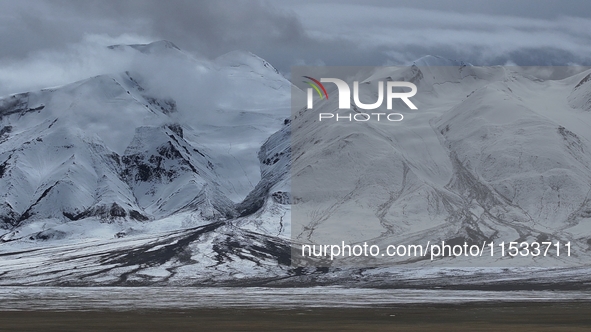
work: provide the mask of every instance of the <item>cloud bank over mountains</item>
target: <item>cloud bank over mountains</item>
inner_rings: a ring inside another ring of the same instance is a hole
[[[98,45],[145,43],[160,39],[170,40],[191,54],[211,59],[235,49],[250,51],[266,59],[287,76],[293,65],[366,65],[403,64],[427,54],[434,54],[482,65],[513,64],[522,65],[591,65],[591,19],[583,15],[591,10],[591,4],[585,1],[570,1],[567,5],[549,2],[523,1],[517,3],[500,1],[492,3],[468,1],[429,1],[417,3],[408,1],[368,2],[300,1],[293,3],[286,1],[179,1],[165,2],[149,0],[145,1],[96,1],[82,2],[60,1],[3,2],[0,6],[0,38],[4,41],[0,47],[0,96],[38,87],[25,85],[19,82],[31,82],[24,72],[35,72],[39,84],[64,84],[78,77],[86,77],[96,68],[102,67],[103,51]]]

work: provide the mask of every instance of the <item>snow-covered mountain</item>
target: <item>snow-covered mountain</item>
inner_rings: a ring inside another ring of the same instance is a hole
[[[572,241],[575,255],[569,259],[527,260],[529,266],[587,265],[591,240],[591,136],[588,129],[591,122],[591,71],[584,71],[563,80],[543,80],[520,68],[496,67],[483,68],[436,57],[426,57],[405,68],[382,68],[363,74],[360,95],[363,102],[374,102],[378,80],[411,81],[420,89],[413,99],[419,110],[405,110],[403,122],[318,122],[317,112],[345,113],[359,110],[338,110],[336,97],[318,103],[313,112],[302,106],[290,117],[290,94],[293,86],[266,61],[248,52],[232,52],[210,61],[194,58],[166,40],[144,45],[113,45],[109,51],[129,58],[129,68],[123,72],[111,72],[67,85],[5,97],[0,102],[0,284],[137,285],[258,284],[345,283],[359,282],[364,285],[392,285],[412,279],[431,285],[467,284],[511,275],[522,284],[545,283],[552,277],[572,278],[583,270],[544,270],[542,279],[528,279],[519,268],[523,260],[483,258],[478,261],[445,259],[465,266],[510,267],[514,269],[424,270],[434,266],[430,261],[391,258],[370,262],[379,268],[352,267],[348,268],[291,266],[290,234],[296,242],[329,243],[368,241],[377,244],[421,244],[440,241],[478,243],[485,241]],[[391,267],[404,262],[405,270]]]
[[[192,212],[195,220],[205,222],[232,218],[239,213],[235,206],[259,183],[260,173],[257,152],[268,137],[283,126],[288,115],[290,83],[264,60],[245,52],[235,52],[223,56],[213,62],[199,61],[184,53],[171,43],[163,41],[147,45],[113,46],[111,52],[129,52],[131,57],[139,57],[129,71],[102,75],[60,87],[14,95],[0,100],[0,118],[2,130],[0,157],[2,168],[0,179],[2,202],[0,213],[0,228],[5,230],[2,239],[7,240],[36,236],[46,237],[53,228],[56,236],[66,231],[62,225],[91,218],[98,223],[118,223],[125,227],[131,222],[146,223],[182,212]],[[154,68],[152,63],[160,63],[160,67]]]
[[[341,118],[361,110],[338,110],[336,98],[319,102],[313,111],[303,110],[293,119],[292,154],[292,193],[295,204],[292,209],[292,236],[304,242],[323,244],[368,242],[386,247],[391,244],[424,245],[428,243],[469,244],[534,241],[571,242],[574,248],[572,257],[485,257],[449,259],[430,265],[447,264],[463,266],[530,266],[541,267],[588,264],[591,235],[591,135],[589,130],[591,115],[587,108],[591,87],[588,70],[562,80],[543,80],[530,75],[535,69],[525,70],[515,67],[476,67],[435,57],[426,57],[405,68],[381,68],[371,73],[361,86],[360,97],[368,102],[377,100],[377,81],[409,81],[418,86],[418,92],[412,99],[418,110],[410,110],[402,104],[398,109],[405,115],[401,122],[377,121],[319,121],[318,113],[338,113]],[[369,265],[390,265],[396,261],[414,262],[416,257],[379,257],[375,259],[356,260],[348,258],[346,264]],[[374,111],[389,113],[385,108]]]

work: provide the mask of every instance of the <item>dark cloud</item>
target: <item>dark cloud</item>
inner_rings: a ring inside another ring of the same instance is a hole
[[[294,13],[279,9],[267,3],[258,1],[193,1],[189,0],[165,1],[154,0],[100,1],[62,1],[46,1],[0,2],[0,9],[2,20],[0,32],[3,41],[0,51],[3,56],[21,57],[32,51],[49,47],[61,47],[66,43],[80,41],[85,34],[105,33],[114,36],[131,33],[158,39],[168,39],[187,49],[211,56],[237,49],[248,48],[262,49],[274,45],[278,47],[289,46],[302,41],[303,29]]]
[[[374,7],[379,9],[386,10],[393,8],[410,8],[466,14],[479,14],[509,16],[539,18],[550,19],[565,16],[588,18],[591,5],[588,0],[572,0],[565,2],[550,0],[496,0],[492,1],[488,0],[423,0],[419,1],[413,0],[365,0],[362,5],[366,7]],[[359,5],[361,1],[355,0],[325,0],[321,2],[330,4],[332,6],[347,4]],[[320,2],[316,0],[298,0],[297,5],[308,4],[314,5]],[[285,0],[287,4],[290,0]]]
[[[368,65],[401,64],[427,54],[439,55],[483,65],[511,63],[523,65],[542,65],[591,64],[591,2],[585,0],[564,2],[546,0],[450,1],[431,0],[363,1],[290,1],[286,0],[260,1],[128,0],[124,1],[106,0],[41,0],[37,1],[0,1],[0,66],[16,59],[26,58],[46,49],[60,50],[73,43],[88,39],[90,35],[103,35],[103,41],[134,42],[163,39],[171,40],[183,49],[211,58],[236,49],[248,50],[265,58],[286,74],[293,65]]]

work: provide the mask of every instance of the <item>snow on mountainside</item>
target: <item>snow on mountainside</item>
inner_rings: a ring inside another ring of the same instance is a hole
[[[590,70],[562,80],[541,80],[525,74],[519,68],[497,67],[484,68],[437,57],[424,57],[405,68],[382,68],[365,75],[359,98],[366,103],[375,101],[378,80],[413,81],[420,91],[412,99],[419,110],[404,110],[403,122],[318,122],[317,114],[303,108],[289,119],[291,85],[270,63],[248,52],[234,51],[211,61],[194,58],[169,42],[161,41],[146,45],[115,45],[109,50],[129,57],[129,70],[117,73],[109,72],[64,86],[0,98],[0,284],[121,285],[260,285],[351,283],[380,286],[404,283],[412,286],[472,284],[509,275],[518,282],[547,284],[550,277],[571,278],[580,270],[538,272],[540,279],[524,278],[522,269],[414,270],[431,266],[429,262],[395,258],[382,260],[377,269],[291,267],[289,234],[299,240],[326,243],[369,240],[378,245],[413,244],[442,241],[461,242],[547,240],[572,241],[575,254],[568,263],[586,264],[591,240],[591,201]],[[333,94],[313,111],[346,114],[357,110],[339,110]],[[482,258],[476,266],[521,266],[522,260]],[[548,259],[545,266],[561,266],[564,261]],[[394,263],[409,263],[409,269],[392,269]],[[456,259],[456,263],[474,266],[467,259]],[[406,109],[398,100],[395,109]]]
[[[113,52],[128,52],[138,59],[127,72],[97,76],[61,87],[10,96],[0,101],[0,117],[2,132],[0,156],[2,197],[0,224],[3,239],[66,237],[67,229],[63,224],[91,218],[100,223],[119,223],[122,230],[136,223],[148,222],[182,212],[193,212],[196,219],[206,222],[231,218],[238,213],[234,207],[254,188],[260,177],[258,149],[271,134],[281,128],[288,115],[290,83],[265,61],[249,53],[232,53],[226,57],[233,64],[246,64],[235,67],[220,60],[213,63],[199,61],[182,52],[170,42],[162,41],[147,45],[111,46]],[[162,68],[154,68],[151,64],[159,62]],[[53,225],[60,229],[52,232]],[[243,95],[234,94],[239,89]]]
[[[442,61],[436,61],[436,66],[413,66],[405,68],[379,69],[361,84],[361,100],[376,101],[376,80],[411,81],[417,85],[418,93],[412,99],[419,109],[413,112],[401,104],[396,108],[404,113],[404,120],[398,123],[378,122],[318,121],[318,112],[330,112],[345,116],[358,110],[338,110],[336,99],[324,101],[312,113],[304,110],[295,117],[293,136],[292,193],[295,204],[292,208],[292,235],[304,242],[318,243],[367,242],[386,246],[390,244],[423,244],[439,242],[481,244],[485,241],[572,241],[576,254],[572,257],[555,259],[547,257],[544,262],[534,259],[462,258],[440,262],[463,266],[552,266],[587,264],[591,239],[590,211],[591,173],[591,136],[588,129],[591,122],[591,115],[584,111],[585,80],[544,81],[519,74],[519,68],[495,67],[484,68],[463,64],[456,66],[437,66]],[[369,264],[386,265],[413,258],[376,259]],[[367,260],[347,259],[346,264],[368,264]]]

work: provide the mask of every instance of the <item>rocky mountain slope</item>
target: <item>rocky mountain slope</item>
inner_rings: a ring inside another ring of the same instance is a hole
[[[459,287],[511,275],[516,285],[546,284],[554,275],[553,287],[574,276],[580,281],[581,269],[552,269],[559,266],[588,266],[591,238],[591,137],[589,133],[591,84],[589,69],[562,80],[543,80],[520,68],[496,67],[482,68],[434,57],[423,58],[406,68],[383,68],[364,73],[361,100],[375,102],[377,81],[400,80],[415,82],[419,92],[412,99],[419,110],[403,110],[403,122],[318,122],[317,112],[356,112],[360,110],[337,110],[337,98],[321,101],[313,111],[297,107],[290,118],[291,84],[263,59],[247,52],[232,52],[212,61],[196,59],[166,41],[143,45],[115,45],[110,50],[129,57],[130,70],[104,74],[64,86],[6,96],[0,103],[0,284],[119,285],[257,285],[332,284],[424,287],[436,285]],[[574,256],[562,259],[446,258],[435,263],[406,257],[349,261],[353,267],[292,265],[291,244],[343,242],[369,241],[382,246],[390,244],[422,244],[439,241],[477,243],[485,241],[572,241]],[[522,267],[542,268],[532,279]],[[441,263],[465,267],[461,270],[440,268]]]
[[[361,98],[371,102],[377,100],[377,81],[410,81],[417,85],[419,91],[412,99],[419,110],[397,107],[405,116],[401,122],[377,121],[318,121],[318,112],[338,113],[342,118],[361,110],[338,110],[336,98],[320,102],[314,110],[297,113],[293,123],[292,196],[297,203],[292,207],[293,236],[303,242],[327,244],[368,242],[385,246],[435,243],[470,244],[549,241],[571,242],[576,248],[571,257],[489,257],[462,257],[440,261],[445,264],[464,266],[539,266],[587,265],[591,240],[590,198],[591,182],[591,137],[589,130],[591,115],[586,108],[589,70],[561,80],[543,80],[531,75],[542,68],[527,70],[515,67],[476,67],[428,56],[405,68],[384,68],[374,71],[361,85]],[[380,257],[370,260],[359,260],[358,264],[390,265],[394,262],[413,262],[415,257]],[[374,112],[389,112],[383,107]]]

